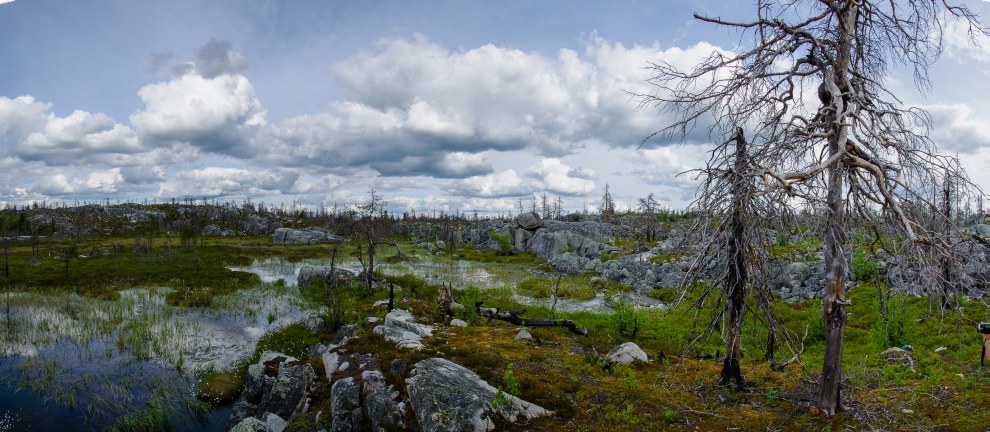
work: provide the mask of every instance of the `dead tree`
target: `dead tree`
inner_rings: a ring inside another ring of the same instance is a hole
[[[687,72],[663,62],[652,64],[654,92],[637,95],[643,107],[655,107],[674,116],[670,123],[646,139],[685,137],[700,123],[710,124],[710,136],[729,136],[736,127],[743,127],[751,138],[751,162],[763,168],[764,188],[774,187],[787,193],[792,202],[804,202],[825,210],[821,231],[824,243],[826,280],[823,307],[827,341],[817,406],[828,417],[840,410],[841,359],[846,318],[845,276],[846,216],[849,211],[873,225],[885,227],[896,253],[915,255],[925,268],[939,269],[937,256],[950,255],[952,248],[943,231],[908,213],[905,203],[933,208],[931,188],[947,174],[958,188],[976,188],[935,146],[929,137],[932,117],[916,107],[906,107],[888,91],[885,81],[892,63],[913,69],[918,88],[929,88],[927,70],[942,53],[942,33],[948,20],[959,20],[974,33],[988,33],[980,27],[977,16],[964,6],[925,0],[886,2],[871,0],[757,0],[754,20],[738,21],[694,15],[697,20],[740,31],[742,40],[735,51],[718,50]],[[818,98],[805,97],[817,88]]]

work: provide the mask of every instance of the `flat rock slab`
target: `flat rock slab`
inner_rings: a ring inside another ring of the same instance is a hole
[[[415,323],[415,319],[410,312],[400,309],[396,309],[386,315],[383,325],[375,327],[374,333],[383,335],[386,340],[396,343],[399,348],[419,350],[423,348],[422,342],[422,338],[432,336],[433,330],[432,326]]]
[[[502,393],[482,379],[478,375],[462,366],[442,358],[430,358],[417,363],[406,382],[411,404],[423,431],[452,432],[483,432],[495,429],[494,416],[500,416],[510,422],[525,420],[551,415],[551,411],[508,394]],[[498,398],[499,402],[493,403]]]

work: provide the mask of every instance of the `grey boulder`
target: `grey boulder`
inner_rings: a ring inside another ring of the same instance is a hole
[[[443,358],[430,358],[417,363],[406,382],[410,401],[422,430],[427,431],[474,432],[483,432],[493,430],[495,426],[493,418],[500,416],[510,422],[523,421],[553,414],[552,412],[529,402],[501,392],[464,367]]]

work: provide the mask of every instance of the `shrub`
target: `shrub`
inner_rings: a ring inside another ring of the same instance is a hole
[[[609,317],[614,330],[620,335],[629,339],[634,339],[636,335],[640,330],[643,319],[639,310],[633,305],[628,303],[620,296],[618,302],[614,305]]]
[[[851,263],[853,274],[856,280],[861,281],[870,281],[875,279],[879,274],[880,266],[878,262],[872,259],[867,251],[862,248],[857,248],[852,257]]]
[[[490,236],[496,244],[497,248],[496,252],[500,255],[509,255],[512,250],[511,238],[509,234],[500,234],[493,230],[490,234]]]

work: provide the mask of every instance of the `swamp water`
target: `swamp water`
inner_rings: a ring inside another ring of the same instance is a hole
[[[231,268],[259,275],[263,285],[216,298],[210,308],[172,307],[165,302],[166,288],[144,288],[121,291],[118,300],[102,301],[71,294],[50,295],[14,292],[10,296],[10,321],[0,310],[0,432],[23,430],[103,430],[115,427],[199,431],[223,431],[231,406],[212,408],[194,398],[200,374],[229,369],[251,355],[261,335],[301,320],[315,309],[300,298],[296,280],[302,265],[329,266],[329,260],[305,260],[294,263],[278,257],[255,260],[251,266]],[[514,289],[519,282],[532,277],[553,278],[525,266],[472,262],[421,254],[412,262],[376,263],[376,269],[387,275],[413,274],[434,283],[451,283],[458,290],[472,285],[483,290],[498,290],[523,304],[549,307],[547,299],[535,299],[515,294]],[[607,307],[601,294],[590,300],[558,300],[557,311],[600,311]],[[361,269],[357,260],[338,263],[341,268]]]
[[[300,298],[296,288],[266,284],[262,286],[215,298],[214,306],[207,309],[169,306],[165,301],[168,288],[146,288],[121,291],[118,301],[102,301],[69,294],[47,295],[14,292],[10,296],[10,320],[0,316],[0,431],[27,430],[101,430],[117,428],[159,429],[166,426],[173,430],[210,431],[224,429],[231,407],[212,408],[194,397],[199,375],[209,372],[229,369],[250,355],[260,337],[267,332],[300,321],[311,310]]]

